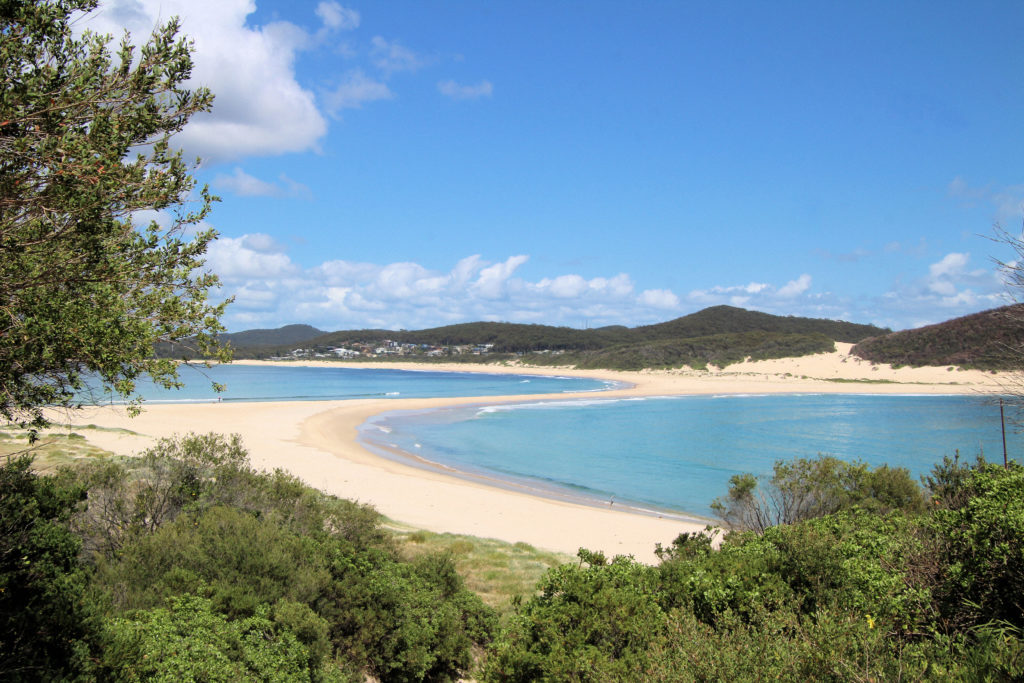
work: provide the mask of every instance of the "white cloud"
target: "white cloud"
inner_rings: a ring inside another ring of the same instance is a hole
[[[464,100],[491,96],[493,92],[493,86],[491,82],[484,80],[474,85],[461,85],[453,80],[447,80],[438,83],[438,89],[440,93],[453,99]]]
[[[674,310],[678,308],[680,303],[678,296],[669,290],[661,289],[644,290],[638,298],[639,304],[653,308]]]
[[[357,28],[360,23],[360,15],[357,11],[343,7],[337,2],[326,1],[318,3],[315,13],[323,22],[325,27],[329,29],[344,30],[351,30]]]
[[[284,249],[272,236],[261,233],[252,233],[242,237],[240,244],[246,249],[256,252],[266,254],[282,254]]]
[[[929,273],[932,278],[938,278],[958,275],[963,273],[965,267],[969,260],[969,254],[965,253],[951,253],[943,257],[940,261],[929,266]]]
[[[196,154],[209,161],[229,160],[254,155],[270,155],[314,149],[327,130],[327,123],[316,107],[313,94],[297,82],[294,70],[295,52],[304,46],[306,34],[301,28],[284,21],[260,27],[247,24],[247,18],[256,9],[253,0],[104,0],[97,11],[76,24],[76,30],[89,29],[119,37],[125,28],[131,31],[135,44],[144,42],[154,27],[176,15],[182,18],[182,34],[195,41],[194,68],[190,85],[210,87],[216,97],[212,113],[197,114],[173,140],[190,155]]]
[[[391,99],[394,95],[385,83],[371,79],[358,69],[354,69],[347,74],[343,82],[326,97],[326,106],[331,113],[336,113],[343,109],[357,109],[362,107],[363,103]]]
[[[269,236],[258,234],[234,238],[222,237],[212,243],[207,252],[206,267],[223,278],[225,284],[232,283],[243,287],[248,279],[266,280],[272,278],[279,278],[296,273],[298,269],[280,247],[272,248]]]
[[[510,257],[504,262],[488,266],[480,270],[478,278],[470,289],[477,295],[486,299],[498,299],[506,296],[508,282],[515,270],[528,260],[529,256],[520,255]]]
[[[972,187],[962,176],[958,176],[947,185],[947,191],[949,195],[960,200],[971,207],[982,202],[987,203],[994,207],[994,219],[998,222],[1004,222],[1019,219],[1024,216],[1024,184],[1012,185],[1000,188],[991,186],[979,187]]]
[[[808,274],[802,274],[795,280],[790,281],[778,290],[778,296],[785,298],[792,298],[804,293],[810,288],[811,282],[811,276]]]
[[[371,58],[373,64],[387,75],[397,72],[415,72],[430,61],[418,55],[410,49],[403,46],[397,41],[389,41],[380,36],[376,36],[372,39]]]
[[[292,180],[282,173],[279,177],[279,183],[270,183],[257,178],[247,173],[239,167],[235,167],[231,174],[218,174],[213,181],[214,188],[226,190],[240,196],[257,196],[299,198],[310,198],[312,193],[307,186]]]
[[[989,267],[970,268],[970,254],[953,252],[946,255],[940,260],[929,265],[927,274],[908,283],[899,283],[891,290],[879,297],[880,306],[894,322],[894,326],[916,326],[939,322],[958,316],[1004,305],[1009,303],[1004,285],[997,269]]]
[[[305,269],[292,262],[282,245],[266,234],[252,234],[237,238],[223,238],[211,245],[207,266],[222,277],[221,296],[236,296],[236,304],[228,309],[226,321],[231,329],[304,322],[330,329],[381,327],[414,329],[456,322],[495,320],[575,325],[634,324],[662,321],[679,307],[679,298],[669,290],[647,290],[638,294],[628,274],[587,279],[573,272],[528,282],[517,274],[530,257],[518,254],[492,263],[475,254],[461,259],[448,271],[438,271],[413,262],[378,264],[333,260]]]
[[[575,298],[579,296],[588,289],[588,283],[579,275],[572,274],[559,276],[554,279],[546,282],[548,288],[552,295],[559,298]]]
[[[637,325],[668,320],[712,305],[725,304],[776,314],[838,319],[882,325],[898,329],[940,321],[1008,303],[996,268],[972,267],[969,255],[954,252],[922,268],[918,277],[877,295],[843,296],[815,288],[813,276],[805,273],[779,285],[754,281],[740,285],[721,285],[692,290],[684,298],[669,289],[650,288],[639,291],[628,274],[587,278],[577,273],[555,273],[530,280],[522,274],[530,257],[521,254],[490,262],[479,255],[465,256],[447,269],[437,269],[415,262],[371,263],[335,259],[304,268],[292,261],[283,245],[267,234],[255,233],[236,238],[221,238],[209,247],[207,266],[222,277],[221,296],[236,295],[236,304],[228,309],[225,322],[233,330],[301,322],[327,329],[367,328],[418,329],[456,322],[488,320],[576,326]]]

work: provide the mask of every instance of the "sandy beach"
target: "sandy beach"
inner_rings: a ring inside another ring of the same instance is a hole
[[[86,408],[74,413],[53,416],[55,422],[130,430],[134,434],[84,429],[84,434],[94,444],[119,454],[136,454],[159,438],[187,432],[240,433],[256,468],[287,470],[320,490],[369,504],[397,522],[432,531],[467,534],[529,544],[541,548],[573,554],[581,546],[611,554],[629,554],[643,561],[654,561],[655,543],[669,544],[680,532],[703,529],[704,524],[633,513],[621,508],[583,505],[545,498],[452,476],[441,469],[427,470],[377,456],[359,445],[356,429],[369,418],[385,411],[426,409],[461,404],[573,398],[573,393],[540,396],[470,397],[435,399],[367,399],[336,401],[182,404],[148,404],[142,414],[131,419],[121,407]],[[301,362],[311,366],[380,367],[443,371],[574,375],[625,382],[630,387],[600,393],[604,397],[761,393],[870,393],[913,394],[996,393],[1010,384],[1010,378],[979,371],[944,368],[893,368],[848,356],[850,344],[837,344],[837,352],[800,358],[740,363],[723,369],[622,372],[492,365]]]

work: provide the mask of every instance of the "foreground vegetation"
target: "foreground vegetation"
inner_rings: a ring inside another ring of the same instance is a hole
[[[86,458],[47,477],[32,471],[29,458],[16,458],[0,469],[0,675],[4,680],[227,681],[453,680],[470,674],[484,681],[576,680],[1010,680],[1024,675],[1024,469],[946,459],[920,487],[902,470],[821,458],[779,463],[769,480],[738,476],[715,508],[736,527],[716,548],[709,535],[683,535],[659,553],[657,567],[582,550],[574,563],[524,545],[386,527],[373,509],[314,491],[283,472],[255,473],[238,438],[192,435],[162,442],[138,459]]]

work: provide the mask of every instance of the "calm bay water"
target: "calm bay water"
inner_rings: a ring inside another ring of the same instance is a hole
[[[523,395],[522,403],[498,406],[477,405],[426,411],[397,411],[376,417],[361,429],[364,444],[385,455],[449,466],[472,477],[495,479],[535,492],[602,503],[616,503],[709,516],[711,501],[726,492],[730,476],[741,473],[769,474],[775,460],[828,454],[845,459],[908,468],[915,478],[928,472],[936,462],[958,450],[967,459],[983,452],[990,460],[1001,460],[1002,452],[998,406],[990,396],[910,396],[814,394],[623,399],[592,398],[561,401],[529,401],[529,394],[599,391],[617,386],[603,381],[567,377],[324,367],[223,365],[199,371],[183,368],[184,388],[175,392],[141,383],[139,392],[150,402],[270,401]],[[1020,460],[1024,439],[1008,429],[1009,455]],[[210,387],[211,380],[228,386],[219,396]]]
[[[957,450],[967,459],[983,452],[989,460],[1002,460],[1002,445],[998,405],[981,396],[769,395],[765,396],[687,397],[619,400],[607,399],[463,407],[424,412],[403,411],[379,416],[363,427],[363,442],[378,450],[397,449],[477,476],[498,476],[528,488],[599,500],[710,516],[710,502],[727,491],[730,476],[741,473],[769,474],[775,460],[829,454],[843,459],[908,468],[915,478],[930,471],[933,465]],[[1009,452],[1013,458],[1021,455],[1021,437],[1008,429]]]
[[[516,395],[597,391],[615,387],[615,383],[583,378],[496,374],[472,372],[422,372],[405,370],[337,367],[263,366],[229,364],[203,368],[183,367],[179,373],[186,386],[176,390],[167,390],[148,382],[139,382],[138,392],[147,402],[160,403],[189,402],[328,400],[364,398],[409,398]],[[226,390],[218,394],[211,387],[211,381],[226,385]],[[103,404],[111,398],[96,394],[93,402]]]

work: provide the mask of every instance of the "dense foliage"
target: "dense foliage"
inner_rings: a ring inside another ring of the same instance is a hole
[[[253,472],[237,438],[192,435],[162,442],[135,461],[98,461],[48,477],[34,475],[24,457],[0,468],[0,676],[7,680],[215,681],[256,680],[358,681],[368,675],[383,681],[452,680],[471,673],[483,681],[912,680],[1019,680],[1024,667],[1024,469],[947,459],[933,470],[922,491],[900,470],[843,463],[829,457],[778,464],[769,486],[787,490],[801,512],[797,521],[730,533],[718,542],[709,534],[680,535],[669,547],[659,547],[657,567],[581,549],[578,562],[551,569],[499,629],[495,614],[465,589],[449,554],[427,554],[403,561],[372,509],[315,492],[283,472]]]
[[[163,680],[295,680],[324,681],[361,680],[366,673],[382,681],[454,680],[473,665],[473,652],[488,642],[495,628],[495,614],[463,586],[449,555],[428,555],[404,562],[372,509],[318,493],[281,471],[262,474],[251,469],[238,438],[192,435],[162,442],[137,460],[95,462],[46,478],[32,474],[24,457],[0,469],[0,675],[5,680],[38,680],[49,677],[120,681]]]
[[[864,463],[850,463],[828,456],[820,456],[814,459],[799,458],[791,461],[776,461],[772,476],[764,487],[752,474],[733,475],[727,495],[712,502],[711,509],[733,529],[750,530],[762,533],[771,526],[790,524],[854,508],[860,508],[882,513],[899,509],[917,513],[925,506],[925,497],[905,468],[893,468],[883,465],[873,468]]]
[[[137,52],[125,39],[113,56],[107,46],[109,38],[86,32],[76,39],[71,25],[96,6],[96,0],[6,0],[0,3],[0,312],[0,416],[40,426],[44,421],[40,405],[70,405],[87,372],[120,394],[132,395],[135,379],[144,373],[167,386],[176,380],[175,363],[152,356],[157,342],[189,339],[205,352],[217,354],[214,337],[222,307],[208,304],[207,295],[218,279],[201,271],[205,249],[215,234],[205,229],[190,237],[187,232],[206,216],[212,199],[204,189],[193,198],[194,181],[179,152],[172,152],[168,140],[194,113],[208,110],[213,97],[204,89],[185,89],[192,66],[189,43],[176,37],[177,21],[168,21]],[[141,231],[133,225],[143,211],[164,213]]]
[[[626,370],[656,369],[681,367],[704,368],[709,365],[721,367],[746,360],[761,360],[794,357],[834,351],[834,341],[821,334],[793,334],[774,332],[755,331],[740,333],[717,334],[711,336],[618,345],[599,350],[574,352],[557,355],[526,355],[524,361],[538,365],[573,365],[579,368]]]
[[[1024,674],[1024,608],[1024,468],[1013,464],[1008,470],[980,462],[971,468],[947,459],[929,481],[932,499],[923,513],[915,500],[907,510],[857,506],[756,532],[731,533],[716,550],[708,535],[680,536],[670,548],[661,548],[662,563],[655,568],[581,551],[579,564],[560,567],[547,575],[538,594],[522,603],[508,629],[491,645],[481,679],[488,681],[570,680],[574,681],[823,680],[1019,680]]]
[[[895,365],[926,366],[952,365],[988,370],[1018,370],[1021,362],[1021,345],[1024,341],[1024,305],[1017,304],[965,316],[934,325],[877,336],[861,341],[852,348],[851,353],[870,361]]]

